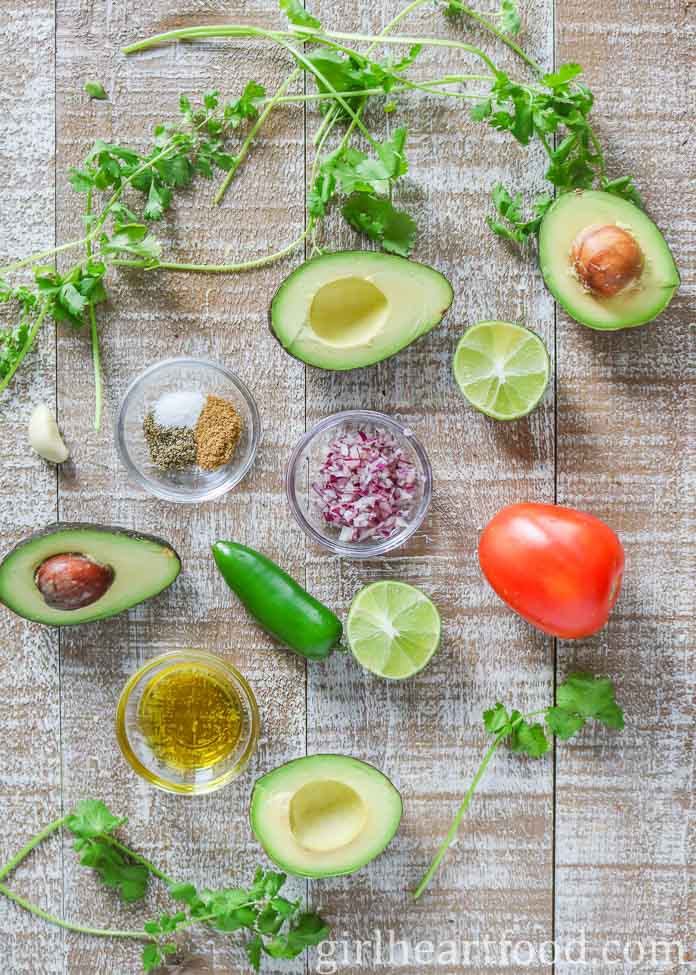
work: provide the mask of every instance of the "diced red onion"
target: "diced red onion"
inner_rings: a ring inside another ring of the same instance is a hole
[[[339,434],[327,447],[325,459],[320,470],[320,478],[311,486],[320,501],[321,514],[325,521],[341,529],[338,540],[354,542],[370,538],[387,539],[407,524],[407,515],[413,503],[419,480],[418,472],[399,444],[390,433],[380,428],[376,428],[370,433],[363,429]]]

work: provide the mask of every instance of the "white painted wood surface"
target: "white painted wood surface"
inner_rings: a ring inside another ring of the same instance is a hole
[[[596,113],[615,171],[636,171],[651,211],[665,229],[686,280],[680,296],[657,326],[599,336],[557,315],[535,269],[490,237],[484,225],[488,189],[498,179],[542,187],[542,159],[467,121],[462,108],[424,99],[403,99],[397,120],[408,123],[411,169],[404,196],[422,226],[415,257],[443,269],[455,286],[456,301],[444,325],[402,355],[369,371],[322,375],[286,357],[265,330],[268,297],[297,258],[249,276],[217,278],[124,274],[113,280],[111,305],[101,316],[108,395],[106,423],[98,438],[91,429],[92,381],[87,336],[61,329],[56,350],[51,329],[1,407],[4,470],[1,476],[3,551],[34,527],[59,517],[104,521],[156,532],[170,539],[185,559],[185,572],[169,593],[123,617],[57,634],[0,615],[1,854],[8,857],[39,827],[85,796],[99,796],[130,817],[128,837],[170,873],[212,884],[245,878],[260,857],[245,817],[253,777],[304,751],[348,751],[383,768],[403,791],[406,809],[402,830],[387,854],[353,878],[307,884],[310,899],[333,920],[337,938],[368,940],[379,927],[385,940],[475,941],[573,939],[585,929],[589,956],[610,939],[670,938],[691,946],[694,936],[693,704],[695,627],[693,327],[694,219],[685,202],[694,153],[685,98],[695,11],[685,0],[610,2],[598,10],[573,0],[527,0],[524,39],[541,61],[579,60],[599,98]],[[0,138],[0,260],[76,236],[81,219],[65,175],[98,136],[143,146],[153,123],[175,115],[178,96],[214,86],[231,95],[251,76],[276,85],[289,67],[283,57],[260,45],[214,43],[165,48],[127,61],[117,52],[124,42],[183,23],[229,21],[278,24],[274,0],[132,3],[95,0],[0,0],[0,103],[9,122]],[[402,553],[378,563],[347,563],[306,545],[283,500],[282,475],[287,453],[307,423],[349,405],[373,407],[408,420],[427,445],[435,472],[435,501],[423,528]],[[160,504],[129,485],[116,457],[110,425],[120,393],[141,366],[176,350],[226,361],[250,383],[262,411],[265,439],[252,475],[224,501],[194,509]],[[266,730],[248,775],[215,796],[191,801],[155,793],[123,764],[113,734],[113,710],[122,685],[140,662],[165,649],[195,645],[222,652],[239,664],[257,690]],[[364,582],[391,575],[422,586],[442,609],[446,635],[442,651],[424,675],[403,685],[383,685],[341,655],[311,668],[277,650],[230,599],[208,556],[208,544],[218,536],[239,538],[279,559],[320,597],[343,611]],[[475,557],[478,530],[499,507],[518,499],[553,500],[602,514],[622,535],[629,559],[626,588],[609,628],[591,642],[556,647],[506,611],[481,579]],[[180,201],[164,235],[176,257],[209,260],[267,251],[297,235],[303,224],[303,185],[316,115],[292,107],[274,116],[223,208],[211,218],[209,185]],[[418,908],[407,896],[438,843],[483,752],[480,712],[497,698],[532,708],[550,702],[555,680],[577,664],[614,676],[631,720],[620,740],[589,732],[538,764],[501,754],[479,792],[457,846]],[[453,389],[449,359],[464,326],[489,316],[528,321],[557,353],[557,388],[527,421],[498,427],[467,408]],[[58,933],[0,900],[0,939],[8,975],[138,972],[135,948]],[[85,876],[70,849],[53,842],[12,878],[12,885],[71,918],[112,925],[136,918]],[[23,432],[32,404],[57,396],[58,411],[75,460],[59,479],[27,451]],[[330,27],[378,31],[401,7],[396,3],[322,2],[313,8]],[[352,952],[338,972],[418,975],[434,966],[421,962],[382,964]],[[466,963],[439,964],[438,972],[551,972],[551,964],[486,965],[481,946]],[[404,25],[404,32],[464,33],[429,9]],[[238,971],[241,959],[213,938],[196,942],[222,972]],[[594,972],[682,973],[685,966],[600,962]],[[267,973],[319,971],[316,953],[306,962],[264,966]],[[329,246],[363,246],[335,220],[329,226]],[[110,93],[110,102],[88,102],[80,89],[97,77]],[[445,73],[463,60],[444,50],[423,59]],[[559,960],[560,975],[578,969]]]

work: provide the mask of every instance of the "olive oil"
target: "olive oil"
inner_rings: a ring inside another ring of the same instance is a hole
[[[163,763],[184,773],[209,768],[226,759],[235,749],[243,730],[243,706],[234,687],[204,665],[190,662],[177,662],[158,673],[147,686],[139,704],[139,718],[141,730],[154,754]]]

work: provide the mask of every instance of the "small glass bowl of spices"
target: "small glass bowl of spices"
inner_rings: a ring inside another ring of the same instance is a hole
[[[260,717],[254,693],[244,677],[223,658],[200,650],[185,650],[166,653],[146,663],[128,682],[121,695],[117,709],[117,737],[124,756],[135,771],[148,782],[166,791],[191,795],[212,792],[231,781],[243,772],[255,750],[260,730]]]
[[[303,436],[291,455],[286,476],[287,495],[295,518],[308,536],[336,554],[352,558],[373,558],[399,548],[414,534],[425,518],[432,497],[432,469],[425,450],[408,427],[379,412],[356,410],[337,413],[321,421]]]
[[[229,370],[213,363],[189,358],[174,358],[152,365],[133,381],[124,396],[116,422],[116,439],[122,461],[134,479],[158,498],[175,502],[193,502],[208,501],[221,496],[239,483],[252,465],[261,435],[260,420],[254,399],[245,384]]]

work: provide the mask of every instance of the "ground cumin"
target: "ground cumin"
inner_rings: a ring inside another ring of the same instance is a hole
[[[240,417],[234,406],[226,399],[212,395],[208,395],[203,409],[196,424],[195,433],[197,447],[196,460],[198,466],[204,470],[214,470],[228,463],[233,455],[241,435],[242,425]]]

